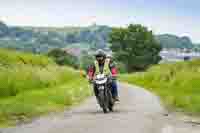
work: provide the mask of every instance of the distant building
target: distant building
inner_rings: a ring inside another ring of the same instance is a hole
[[[198,58],[200,58],[200,53],[197,52],[187,51],[179,49],[163,49],[160,53],[161,58],[162,56],[162,60],[161,62],[169,61],[172,62],[170,61],[174,62],[188,60]]]

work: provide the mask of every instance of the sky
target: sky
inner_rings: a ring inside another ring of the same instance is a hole
[[[118,26],[126,26],[131,23],[142,24],[150,28],[156,34],[162,34],[167,33],[174,34],[180,36],[189,36],[193,42],[197,42],[200,43],[200,0],[0,0],[0,20],[4,21],[7,25],[28,26],[50,26],[54,27],[73,26],[86,26],[90,25],[94,23],[101,25]]]

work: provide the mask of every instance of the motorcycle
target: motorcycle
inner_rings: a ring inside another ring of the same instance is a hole
[[[107,113],[108,111],[108,110],[112,112],[113,110],[113,108],[115,101],[113,98],[111,91],[112,87],[111,89],[112,78],[111,76],[107,76],[103,74],[99,74],[94,78],[94,82],[93,82],[96,87],[96,88],[98,91],[98,93],[97,100],[100,106],[103,110],[104,113]]]

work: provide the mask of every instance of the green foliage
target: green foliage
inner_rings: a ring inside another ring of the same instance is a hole
[[[155,66],[149,69],[147,72],[143,73],[139,73],[123,75],[121,76],[121,80],[130,83],[139,85],[148,89],[154,92],[160,96],[167,107],[175,107],[177,111],[183,111],[189,113],[195,114],[199,114],[200,112],[200,104],[199,106],[200,99],[199,95],[200,89],[199,91],[200,85],[200,74],[199,76],[200,68],[200,60],[192,60],[194,61],[182,62],[174,64],[163,64]]]
[[[17,95],[17,94],[28,90],[45,88],[55,86],[63,83],[69,80],[70,76],[73,76],[73,73],[69,72],[72,70],[62,67],[64,68],[59,67],[55,65],[49,65],[46,67],[45,68],[36,66],[26,65],[14,65],[14,66],[2,68],[0,70],[0,84],[1,82],[0,91],[0,97],[14,96]],[[68,75],[64,75],[64,73],[68,73]]]
[[[22,93],[20,93],[14,97],[1,98],[0,101],[0,127],[13,126],[14,126],[18,123],[24,122],[31,121],[31,119],[50,112],[54,112],[63,111],[65,108],[74,104],[78,104],[79,102],[83,101],[85,97],[91,95],[91,90],[89,85],[88,87],[87,81],[81,77],[78,76],[80,75],[72,70],[74,74],[72,77],[68,72],[62,73],[69,77],[67,81],[63,82],[63,85],[45,88],[39,88],[41,89],[36,88],[32,90],[26,91]]]
[[[50,50],[48,49],[60,48],[64,48],[78,43],[82,45],[81,48],[89,45],[90,48],[94,50],[101,48],[101,49],[109,47],[108,46],[109,34],[111,33],[112,29],[111,27],[105,26],[92,25],[87,27],[65,27],[61,28],[51,27],[10,27],[5,24],[2,22],[0,22],[0,47],[3,48],[17,49],[18,50],[31,52],[36,53],[46,53]],[[194,47],[189,37],[179,37],[174,35],[166,34],[162,34],[164,35],[153,36],[155,37],[157,41],[159,41],[164,48],[189,48],[189,49]]]
[[[83,53],[83,55],[81,57],[80,62],[81,60],[80,67],[80,68],[86,71],[87,71],[87,70],[89,66],[89,65],[93,64],[94,60],[93,56],[86,54],[88,53]]]
[[[81,77],[78,71],[68,67],[62,67],[57,65],[52,60],[45,56],[39,55],[35,55],[24,53],[17,52],[8,50],[0,49],[0,106],[0,126],[13,126],[19,122],[28,121],[32,118],[49,112],[62,111],[64,110],[65,106],[69,106],[73,104],[77,103],[83,100],[86,96],[90,95],[90,90],[86,80]]]
[[[49,87],[51,87],[60,84],[68,80],[69,76],[63,74],[66,73],[74,75],[70,72],[71,70],[64,67],[58,67],[52,60],[45,56],[39,55],[35,55],[24,53],[17,52],[8,50],[0,49],[0,84],[1,82],[0,91],[0,97],[14,96],[21,92],[28,90],[39,88],[38,89]]]
[[[114,28],[110,36],[110,43],[112,43],[111,48],[114,53],[117,60],[124,63],[127,68],[129,72],[137,70],[143,70],[145,69],[152,64],[155,64],[159,62],[161,58],[159,57],[159,53],[161,49],[161,45],[157,42],[155,40],[153,35],[151,31],[141,25],[135,25],[131,24],[126,28]]]
[[[44,67],[50,64],[55,64],[53,60],[45,56],[40,55],[38,54],[39,55],[34,55],[29,53],[25,53],[19,52],[12,50],[0,49],[0,64],[3,65],[7,65],[5,66],[18,64],[22,65],[24,65],[28,64],[34,66],[39,66]]]
[[[100,26],[94,25],[87,27],[71,27],[57,28],[39,27],[41,28],[33,27],[10,27],[5,24],[1,22],[0,23],[0,47],[3,48],[10,48],[19,50],[23,51],[27,51],[35,53],[46,53],[50,49],[60,48],[64,48],[70,45],[76,44],[78,43],[84,45],[89,43],[89,47],[94,48],[94,47],[99,48],[103,48],[107,47],[108,38],[108,34],[111,32],[111,28],[106,26]]]
[[[127,68],[124,63],[120,62],[117,62],[116,66],[120,74],[121,73],[122,74],[123,73],[127,73]]]
[[[200,52],[200,44],[195,44],[193,48],[194,51],[196,52]]]
[[[53,57],[54,61],[59,65],[66,65],[76,68],[80,67],[79,66],[78,58],[60,49],[54,49],[50,51],[49,51],[47,55],[50,57]]]

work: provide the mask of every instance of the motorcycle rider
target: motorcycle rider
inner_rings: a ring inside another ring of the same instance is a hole
[[[115,101],[119,101],[118,92],[117,84],[116,80],[117,76],[117,69],[114,63],[114,62],[110,56],[108,57],[110,58],[107,58],[106,53],[102,50],[100,49],[99,51],[98,49],[95,55],[95,60],[93,65],[89,66],[87,74],[88,74],[89,81],[92,81],[95,75],[98,73],[109,75],[112,75],[113,79],[111,85],[112,90],[111,90],[113,97]],[[95,96],[98,96],[98,90],[94,84],[94,90]]]

